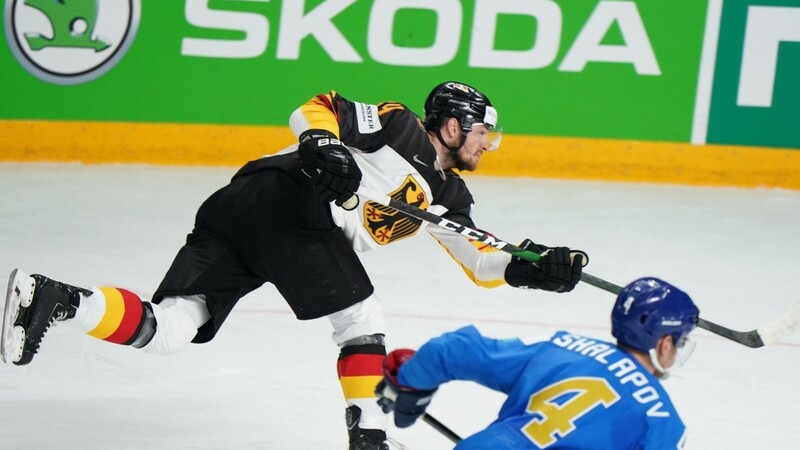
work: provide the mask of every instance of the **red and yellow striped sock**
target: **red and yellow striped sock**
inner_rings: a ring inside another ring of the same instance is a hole
[[[91,300],[95,306],[95,313],[89,315],[91,322],[95,325],[85,334],[110,342],[125,345],[133,345],[139,336],[148,314],[149,305],[145,304],[137,294],[121,288],[107,287],[95,288],[93,295],[85,299]],[[104,302],[104,308],[97,307],[100,302]],[[152,311],[149,315],[152,317]]]
[[[343,393],[348,406],[357,405],[362,409],[361,428],[385,428],[385,419],[376,402],[374,391],[376,386],[382,377],[382,364],[386,354],[385,346],[378,344],[366,344],[342,347],[337,365],[338,374]]]

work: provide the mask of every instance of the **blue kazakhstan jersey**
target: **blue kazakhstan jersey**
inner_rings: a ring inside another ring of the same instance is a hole
[[[519,339],[497,340],[484,337],[471,325],[428,341],[399,371],[398,380],[401,384],[423,389],[432,389],[450,380],[469,380],[507,394],[508,398],[501,408],[497,419],[485,429],[466,439],[456,446],[456,450],[519,449],[674,449],[683,447],[685,427],[660,382],[629,354],[613,344],[559,331],[547,341],[526,343]]]

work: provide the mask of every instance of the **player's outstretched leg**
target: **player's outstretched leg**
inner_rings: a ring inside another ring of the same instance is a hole
[[[93,293],[88,290],[58,282],[37,274],[30,276],[15,268],[11,273],[8,286],[3,320],[2,337],[0,345],[2,361],[22,365],[29,364],[37,352],[45,334],[53,322],[66,320],[74,317],[82,294],[88,296]]]
[[[327,316],[335,328],[333,338],[341,350],[337,362],[337,372],[347,406],[346,411],[346,422],[348,433],[350,450],[389,450],[386,432],[388,417],[377,403],[375,388],[383,375],[382,364],[387,352],[384,340],[385,327],[383,309],[378,299],[374,296],[336,313]]]

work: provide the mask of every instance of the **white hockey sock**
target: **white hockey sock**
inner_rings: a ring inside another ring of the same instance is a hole
[[[353,405],[357,405],[361,410],[362,414],[359,421],[359,427],[363,429],[374,429],[387,430],[389,415],[385,414],[377,403],[375,396],[370,398],[358,399],[352,399],[347,402],[348,406]]]
[[[158,304],[152,304],[157,325],[155,334],[150,342],[141,349],[152,354],[168,354],[177,352],[189,344],[196,335],[198,328],[204,324],[210,317],[204,298],[199,295],[180,297],[166,297]]]
[[[150,341],[141,348],[150,353],[161,354],[174,353],[189,344],[196,334],[198,328],[210,318],[203,296],[166,297],[160,304],[144,303],[138,295],[124,289],[104,287],[93,287],[91,296],[81,295],[80,304],[73,319],[65,322],[69,326],[94,337],[114,343],[139,346],[137,338],[150,308],[155,319],[155,333]]]

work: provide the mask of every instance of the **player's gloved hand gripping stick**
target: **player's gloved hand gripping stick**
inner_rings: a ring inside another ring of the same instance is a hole
[[[398,349],[389,353],[384,360],[383,367],[383,377],[376,387],[375,393],[378,398],[378,403],[385,413],[394,412],[394,420],[396,427],[405,428],[413,424],[419,417],[423,415],[436,390],[421,390],[401,385],[397,379],[399,368],[414,355],[415,351],[410,349]]]
[[[570,249],[566,247],[548,247],[533,243],[530,239],[526,239],[518,246],[523,250],[531,251],[539,255],[539,264],[522,258],[514,256],[506,268],[504,275],[506,282],[513,287],[541,289],[552,292],[571,292],[581,279],[582,268],[588,263],[588,256],[584,251]]]
[[[362,174],[355,160],[350,152],[333,133],[325,130],[311,129],[302,133],[299,138],[298,153],[302,161],[317,170],[317,175],[313,182],[315,192],[320,195],[321,199],[327,202],[335,201],[335,204],[348,210],[354,209],[358,203],[358,199],[354,194],[360,183]]]
[[[397,379],[398,370],[406,361],[414,355],[415,351],[408,349],[398,349],[389,353],[384,360],[383,367],[384,376],[375,388],[375,393],[378,398],[378,403],[385,413],[394,412],[395,425],[402,429],[413,424],[419,417],[457,445],[462,439],[460,436],[436,419],[424,412],[436,390],[419,390],[408,387],[401,386]]]
[[[356,193],[363,198],[397,210],[407,215],[462,235],[473,241],[478,241],[486,245],[490,245],[500,250],[511,254],[518,258],[537,263],[541,258],[539,254],[533,251],[524,249],[499,239],[491,234],[470,228],[444,218],[438,215],[384,195],[372,191],[360,185]],[[779,317],[764,325],[752,331],[736,331],[698,317],[697,326],[727,339],[752,348],[756,348],[771,344],[796,331],[800,326],[800,302],[791,307]],[[583,271],[581,275],[581,281],[616,295],[622,290],[620,286],[589,274]]]

